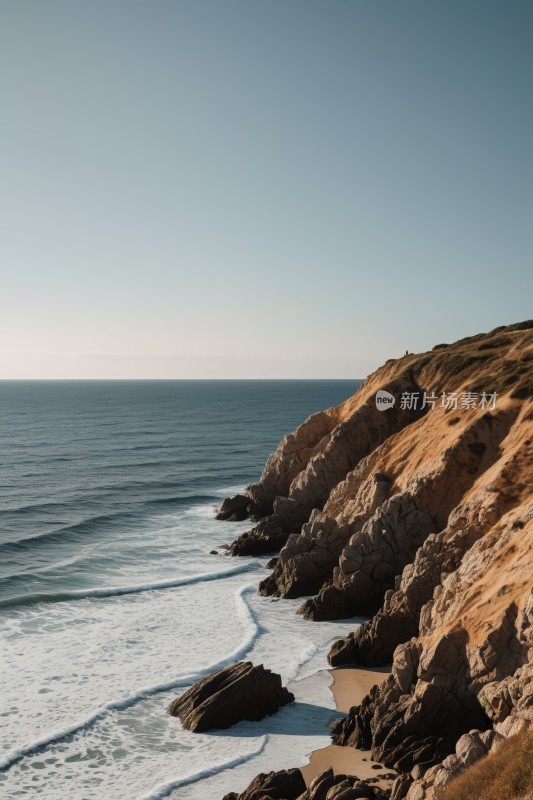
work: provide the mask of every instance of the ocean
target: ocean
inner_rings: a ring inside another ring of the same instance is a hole
[[[259,772],[302,765],[311,751],[329,744],[327,724],[336,714],[325,667],[329,644],[352,629],[355,621],[311,623],[294,614],[302,600],[281,601],[258,597],[256,590],[267,558],[231,558],[220,548],[252,524],[215,521],[213,513],[223,498],[258,480],[265,461],[283,436],[312,413],[337,404],[355,392],[360,381],[0,381],[0,796],[6,800],[40,797],[50,800],[146,800],[166,797],[193,800],[221,800],[226,791],[241,790]],[[209,672],[242,658],[278,671],[296,697],[296,702],[259,723],[244,722],[227,731],[193,735],[165,713],[167,703]]]

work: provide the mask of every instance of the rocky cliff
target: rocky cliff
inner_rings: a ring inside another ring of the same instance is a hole
[[[280,551],[272,573],[260,585],[261,594],[285,597],[307,597],[300,610],[310,621],[371,614],[369,620],[331,648],[331,665],[350,664],[378,665],[393,662],[392,674],[336,727],[336,743],[371,748],[375,759],[401,772],[393,797],[432,798],[466,765],[455,748],[482,753],[533,721],[533,327],[530,320],[387,362],[365,380],[359,391],[340,406],[311,417],[285,439],[267,462],[259,483],[246,489],[247,510],[258,524],[230,546],[232,554]],[[395,404],[378,405],[376,395],[380,390],[394,396]]]

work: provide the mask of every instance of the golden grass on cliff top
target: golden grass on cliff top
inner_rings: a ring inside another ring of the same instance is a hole
[[[494,752],[476,763],[450,784],[446,791],[441,796],[443,800],[527,800],[533,794],[533,732],[529,729],[508,739]]]

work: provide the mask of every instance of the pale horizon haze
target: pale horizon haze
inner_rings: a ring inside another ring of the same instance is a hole
[[[320,0],[177,0],[133,1],[0,0],[0,378],[363,378],[385,360],[531,317],[533,292],[532,246],[533,178],[533,4],[524,0]]]

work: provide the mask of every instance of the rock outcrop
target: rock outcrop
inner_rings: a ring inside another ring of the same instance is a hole
[[[228,547],[230,553],[234,556],[258,556],[278,552],[287,541],[288,534],[274,517],[270,516],[260,520],[258,524],[251,530],[243,533],[232,543]]]
[[[418,637],[399,645],[394,653],[392,674],[384,684],[373,689],[360,706],[352,709],[345,720],[337,724],[335,741],[339,744],[370,747],[374,758],[401,772],[410,772],[415,765],[433,766],[452,754],[461,735],[473,729],[489,730],[508,735],[516,725],[533,724],[533,573],[533,505],[531,501],[520,513],[512,512],[470,548],[457,569],[446,576],[421,610]]]
[[[246,519],[253,511],[254,507],[250,498],[246,495],[239,494],[232,497],[229,497],[224,500],[216,516],[217,520],[238,521]]]
[[[267,462],[260,483],[248,488],[247,492],[256,507],[266,514],[256,527],[237,539],[230,547],[232,555],[250,555],[275,551],[287,541],[289,534],[299,532],[313,510],[323,508],[332,490],[367,455],[382,441],[424,414],[420,409],[421,401],[420,388],[413,379],[411,369],[406,365],[385,387],[389,392],[414,394],[420,398],[416,408],[403,410],[396,406],[383,413],[377,409],[373,392],[365,391],[358,399],[365,397],[365,401],[354,403],[353,398],[337,408],[312,416],[293,434],[283,440],[275,453]],[[259,551],[253,545],[255,539],[259,540]],[[270,498],[267,504],[265,498],[266,494]]]
[[[524,727],[517,733],[506,738],[492,730],[484,732],[474,730],[461,737],[456,744],[455,752],[436,765],[426,770],[418,766],[409,774],[402,775],[394,783],[391,794],[391,800],[462,800],[466,797],[475,797],[481,800],[492,800],[496,798],[515,800],[531,800],[533,789],[533,728]]]
[[[492,464],[449,515],[447,527],[437,534],[429,535],[417,551],[413,561],[407,565],[395,582],[395,589],[385,592],[383,606],[372,618],[347,637],[334,645],[330,654],[330,663],[335,666],[348,663],[362,663],[368,665],[389,664],[396,646],[418,634],[421,608],[433,597],[434,591],[446,575],[455,571],[470,548],[507,512],[524,502],[531,490],[531,477],[527,477],[527,465],[531,455],[529,410],[512,408],[483,418],[480,422],[488,424],[493,448],[497,448],[497,455],[490,454]],[[520,483],[525,476],[526,483]]]
[[[456,744],[454,752],[448,756],[440,763],[425,769],[419,765],[407,776],[402,776],[403,780],[397,780],[393,789],[393,796],[402,797],[410,796],[412,800],[428,800],[443,792],[463,771],[494,750],[503,738],[493,730],[482,731],[473,730],[460,737]]]
[[[388,793],[379,787],[371,785],[368,781],[363,781],[354,775],[334,774],[333,769],[328,769],[316,777],[311,783],[306,792],[302,795],[301,800],[346,800],[388,800]]]
[[[420,354],[389,361],[368,378],[352,399],[306,422],[292,437],[286,437],[268,463],[260,483],[246,491],[263,515],[256,527],[234,543],[232,553],[279,551],[271,574],[259,585],[261,594],[292,598],[311,594],[299,609],[310,621],[372,614],[369,619],[330,648],[330,664],[392,665],[392,674],[334,727],[336,744],[371,749],[373,758],[400,773],[393,790],[393,800],[438,800],[438,795],[457,774],[509,736],[533,724],[533,321],[504,327]],[[396,396],[396,404],[380,411],[374,398],[381,389]]]
[[[257,776],[253,780],[245,790],[239,794],[234,792],[229,793],[224,796],[223,800],[263,800],[268,797],[272,800],[297,800],[307,789],[301,770],[296,769],[282,770],[277,772],[261,773]]]
[[[356,776],[343,774],[335,775],[332,769],[327,770],[316,777],[307,788],[299,768],[277,772],[263,773],[257,776],[241,794],[229,793],[222,800],[297,800],[364,800],[388,800],[389,793],[380,788],[372,785],[368,782],[362,781]]]
[[[439,532],[447,525],[447,519],[476,478],[476,472],[486,471],[498,456],[498,436],[503,436],[512,416],[498,415],[503,397],[517,401],[533,393],[532,364],[526,349],[532,337],[527,323],[478,336],[430,352],[389,361],[365,381],[359,391],[339,407],[309,418],[295,433],[287,436],[267,463],[260,482],[246,491],[255,509],[264,512],[256,527],[239,537],[230,547],[232,555],[258,555],[283,550],[273,575],[263,582],[262,593],[290,597],[318,593],[315,603],[304,610],[309,617],[323,618],[344,616],[356,604],[351,597],[353,574],[350,570],[350,553],[359,546],[356,537],[385,499],[404,490],[413,495],[419,509],[434,519],[433,531]],[[375,397],[379,390],[387,390],[397,398],[395,406],[384,411],[377,410]],[[479,401],[484,391],[498,393],[497,414]],[[471,395],[478,395],[477,408],[467,407],[476,401]]]
[[[167,713],[173,716],[178,716],[184,728],[194,732],[203,732],[215,729],[226,729],[243,720],[257,721],[276,712],[283,706],[293,701],[294,697],[282,684],[281,677],[260,665],[255,667],[251,662],[239,662],[212,674],[193,686],[168,706]]]

